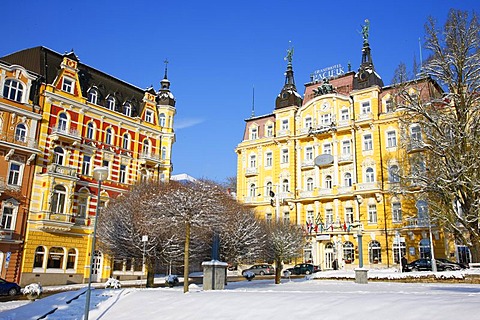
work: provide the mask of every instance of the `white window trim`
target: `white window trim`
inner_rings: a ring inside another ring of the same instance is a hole
[[[0,214],[0,224],[3,220],[3,216],[4,210],[5,208],[9,208],[13,209],[12,214],[11,225],[9,229],[5,229],[4,225],[1,227],[5,230],[10,230],[14,231],[16,226],[16,221],[18,213],[19,205],[19,204],[16,200],[12,199],[8,199],[3,201],[2,202]]]
[[[9,163],[9,167],[7,175],[7,184],[10,186],[14,186],[19,187],[22,185],[24,166],[24,164],[20,162],[14,161],[10,161]],[[18,183],[16,184],[10,184],[9,181],[11,169],[12,164],[14,164],[19,165],[18,178]]]
[[[62,91],[72,94],[74,93],[75,84],[75,80],[72,78],[67,76],[63,76],[62,81]],[[66,82],[66,81],[70,81],[71,83],[67,85]],[[66,86],[69,86],[69,88],[66,88]]]

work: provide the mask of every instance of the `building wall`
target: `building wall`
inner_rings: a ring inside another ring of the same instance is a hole
[[[90,264],[92,235],[97,211],[127,190],[132,184],[146,179],[159,181],[169,180],[171,172],[171,150],[175,137],[172,126],[175,113],[174,99],[169,90],[168,79],[164,79],[160,90],[156,92],[151,88],[143,90],[81,64],[73,53],[61,55],[44,48],[49,62],[49,68],[59,68],[56,77],[44,83],[39,89],[39,105],[43,110],[38,141],[39,154],[37,158],[29,211],[23,255],[21,285],[36,282],[48,285],[88,282]],[[113,263],[112,258],[98,251],[94,272],[93,281],[102,281],[111,276]],[[94,174],[94,167],[108,166],[108,177],[102,182],[100,192]],[[108,102],[111,96],[115,99],[115,106],[110,108]],[[98,101],[91,98],[91,90],[96,90]],[[132,114],[128,114],[127,103],[132,107]],[[93,124],[93,136],[89,130],[89,124]],[[14,54],[7,57],[12,60],[18,58]],[[89,77],[93,80],[88,83],[85,79]],[[125,133],[129,137],[125,144]]]
[[[399,254],[394,249],[398,240],[409,261],[420,258],[420,240],[430,238],[428,225],[412,223],[418,215],[418,208],[409,200],[393,194],[392,190],[398,183],[389,181],[391,174],[388,167],[400,164],[407,151],[408,137],[399,119],[402,112],[387,110],[387,103],[393,94],[393,88],[373,85],[363,89],[353,90],[354,72],[329,80],[337,90],[328,93],[316,91],[323,83],[315,82],[306,84],[303,105],[275,109],[272,114],[247,119],[244,139],[237,147],[237,199],[254,208],[259,216],[266,219],[286,219],[304,228],[306,243],[303,260],[319,264],[322,269],[332,269],[336,258],[340,267],[353,268],[359,265],[358,232],[362,234],[363,262],[370,267],[397,266]],[[444,257],[448,254],[442,232],[433,225],[434,250],[437,257]],[[267,121],[274,123],[274,136],[266,137],[264,128]],[[402,219],[393,219],[393,203],[401,205]],[[271,166],[266,165],[266,152],[272,152]],[[275,193],[273,198],[268,195],[267,187],[271,184]],[[288,162],[283,163],[283,150],[288,150]],[[392,145],[392,138],[387,132],[394,132],[396,146]],[[349,143],[350,153],[346,153],[344,143]],[[283,190],[284,180],[288,180],[288,190]],[[258,127],[259,137],[250,135]],[[426,81],[416,86],[429,86]],[[323,163],[315,164],[315,158]],[[352,246],[350,251],[345,249],[348,245]],[[377,245],[381,248],[377,251],[373,248]],[[351,180],[345,178],[350,173]],[[329,160],[325,154],[332,155]],[[257,161],[251,161],[253,155]]]
[[[36,141],[37,129],[41,118],[39,106],[32,102],[30,95],[39,76],[29,72],[21,66],[0,62],[0,277],[10,281],[18,282],[20,278],[20,269],[24,243],[25,229],[30,198],[30,193],[34,169],[34,159],[39,152]],[[21,94],[15,94],[9,89],[12,81],[21,86],[13,90],[17,93],[21,90]]]

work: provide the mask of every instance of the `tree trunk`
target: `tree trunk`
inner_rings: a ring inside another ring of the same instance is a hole
[[[275,259],[275,284],[280,284],[281,282],[281,273],[283,268],[282,261],[281,259],[277,259],[276,261]]]
[[[480,261],[480,238],[473,235],[473,236],[470,237],[470,242],[471,240],[472,245],[470,248],[471,256],[473,264],[474,263],[479,263]]]
[[[154,286],[155,263],[153,258],[150,258],[146,260],[147,275],[146,286],[148,288],[153,288]]]
[[[189,266],[189,252],[190,232],[190,223],[188,220],[186,223],[185,233],[186,231],[185,238],[184,259],[184,293],[188,292],[189,282],[188,284]]]

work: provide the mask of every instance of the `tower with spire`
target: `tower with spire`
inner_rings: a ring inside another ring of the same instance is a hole
[[[357,73],[354,77],[353,86],[354,89],[362,89],[377,85],[377,86],[382,87],[384,86],[383,81],[380,76],[376,73],[373,62],[371,54],[371,49],[369,45],[369,20],[365,19],[365,24],[362,28],[363,45],[362,50],[362,61]]]
[[[291,46],[287,51],[287,55],[284,60],[288,61],[285,76],[285,82],[283,87],[276,99],[275,109],[278,109],[286,107],[293,106],[300,107],[302,104],[302,97],[298,93],[295,84],[293,68],[292,62],[294,50]]]

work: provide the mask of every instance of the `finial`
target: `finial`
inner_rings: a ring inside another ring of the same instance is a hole
[[[165,66],[165,72],[164,79],[167,79],[167,67],[169,62],[168,59],[166,59],[164,60]]]

